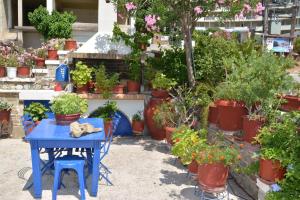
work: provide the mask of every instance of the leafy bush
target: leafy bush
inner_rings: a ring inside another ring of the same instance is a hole
[[[71,71],[70,74],[72,75],[72,79],[74,83],[78,86],[82,86],[87,84],[92,78],[91,72],[92,74],[93,70],[93,69],[88,67],[88,66],[84,64],[80,61],[76,63],[76,67],[75,70]]]
[[[133,121],[142,121],[143,119],[142,111],[139,111],[133,115],[132,120]]]
[[[152,82],[153,89],[160,89],[169,90],[174,86],[176,85],[176,81],[173,80],[169,78],[167,78],[165,74],[158,72],[157,72],[153,81]]]
[[[28,114],[33,120],[34,121],[41,121],[43,119],[47,118],[46,112],[49,110],[42,104],[37,102],[34,102],[29,105],[29,106],[24,108],[24,114]]]
[[[300,53],[300,37],[297,37],[295,40],[293,50],[295,51],[293,52]]]
[[[41,6],[40,6],[32,12],[28,12],[28,18],[31,24],[35,27],[38,32],[42,34],[45,40],[47,40],[51,38],[71,38],[72,30],[72,25],[76,20],[76,16],[71,13],[68,12],[60,13],[58,11],[54,11],[50,14],[45,7]]]
[[[18,67],[19,63],[18,62],[18,58],[17,54],[10,54],[7,56],[6,65],[8,67]]]
[[[0,66],[2,66],[2,67],[6,65],[6,60],[5,56],[3,56],[0,52]]]
[[[0,111],[3,110],[11,110],[13,105],[6,102],[5,101],[0,99]]]
[[[105,66],[103,65],[102,64],[96,72],[95,71],[96,86],[100,89],[103,94],[104,99],[105,98],[109,98],[112,94],[112,91],[115,86],[119,83],[119,74],[115,73],[112,75],[110,75],[106,74]]]
[[[86,112],[88,107],[88,105],[87,100],[83,99],[82,99],[77,95],[73,93],[65,93],[54,98],[51,102],[51,110],[56,114],[60,114],[64,115],[71,114],[82,114]]]
[[[104,104],[105,105],[98,108],[93,112],[91,113],[89,117],[93,117],[102,118],[105,120],[103,121],[111,121],[115,113],[118,109],[117,107],[117,103],[113,101],[108,101]]]

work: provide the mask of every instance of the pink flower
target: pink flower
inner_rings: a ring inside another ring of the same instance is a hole
[[[202,14],[203,12],[203,10],[201,6],[196,6],[194,9],[195,14],[198,15]]]
[[[217,3],[220,4],[224,4],[225,2],[225,0],[217,0]]]
[[[129,11],[133,10],[137,8],[135,4],[133,2],[129,2],[125,4],[125,6],[127,10],[128,11]]]
[[[146,27],[148,31],[153,31],[157,29],[156,23],[158,19],[159,21],[160,19],[160,17],[155,15],[149,15],[145,16]]]
[[[244,7],[242,11],[246,14],[250,12],[251,10],[251,6],[248,4],[244,4]]]
[[[256,10],[255,11],[258,15],[262,15],[262,11],[266,9],[265,8],[260,1],[256,6]]]

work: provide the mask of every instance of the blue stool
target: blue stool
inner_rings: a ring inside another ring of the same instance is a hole
[[[84,188],[85,190],[84,170],[84,166],[85,162],[84,158],[78,156],[72,155],[69,155],[65,156],[55,159],[54,164],[55,168],[54,183],[52,196],[52,200],[56,200],[57,192],[60,186],[61,180],[60,176],[60,172],[64,169],[72,169],[76,171],[78,176],[81,199],[81,200],[85,200],[85,193]]]

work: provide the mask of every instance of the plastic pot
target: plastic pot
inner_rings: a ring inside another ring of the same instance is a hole
[[[71,124],[71,123],[76,121],[80,118],[80,114],[67,114],[65,115],[61,114],[57,114],[55,115],[56,123],[59,125],[67,125]]]
[[[111,120],[107,121],[104,121],[104,126],[105,136],[107,137],[112,135],[113,133],[112,126],[113,128],[113,121]]]
[[[156,98],[160,98],[164,99],[169,97],[169,94],[167,90],[157,89],[155,89],[151,91],[151,95]]]
[[[87,94],[89,89],[89,88],[87,84],[82,86],[77,86],[76,88],[76,92],[80,94]]]
[[[172,136],[174,132],[176,129],[177,128],[171,127],[166,126],[164,127],[166,136],[166,140],[168,144],[173,145],[174,143],[172,140]]]
[[[69,39],[65,41],[64,49],[70,51],[76,50],[77,48],[77,44],[76,40],[70,39]]]
[[[143,121],[132,120],[132,129],[133,133],[138,134],[142,134],[144,130],[144,121],[142,120]]]
[[[281,109],[287,111],[295,111],[300,110],[300,98],[298,96],[286,95],[282,97],[284,98],[283,99],[287,100],[286,101],[286,103],[282,104]]]
[[[128,79],[127,84],[128,93],[136,94],[140,92],[140,83],[139,83],[135,81],[129,80]]]
[[[10,121],[10,116],[11,110],[0,110],[0,122],[4,121],[8,121],[6,122]]]
[[[259,168],[259,175],[263,182],[268,183],[273,183],[283,179],[286,172],[287,171],[283,168],[278,160],[260,159]]]
[[[45,66],[45,59],[43,58],[37,58],[35,59],[36,63],[36,67],[40,68],[44,68]]]
[[[49,49],[48,52],[48,59],[51,60],[58,60],[58,52],[57,54],[58,51],[53,49]]]
[[[113,88],[113,94],[124,94],[124,88],[125,86],[121,84],[118,85]]]
[[[225,131],[237,131],[242,130],[242,116],[247,115],[247,110],[243,102],[236,101],[232,100],[219,100],[218,102],[217,100],[218,114],[218,124],[219,128]]]
[[[0,66],[0,77],[5,77],[6,75],[6,68],[4,66]]]
[[[17,68],[17,75],[18,77],[25,78],[30,76],[30,67],[26,66],[21,66]]]
[[[218,124],[218,107],[214,104],[212,105],[210,105],[209,108],[209,112],[208,119],[209,123],[214,124]]]
[[[15,67],[6,67],[7,75],[7,77],[12,79],[17,77],[17,68]]]
[[[256,119],[249,119],[249,118],[248,114],[247,116],[243,116],[243,131],[244,133],[243,140],[249,143],[251,143],[255,141],[254,137],[258,134],[259,129],[262,127],[265,122],[265,119],[260,119],[262,118]]]
[[[197,174],[198,172],[198,164],[194,159],[188,166],[188,171],[193,174]]]

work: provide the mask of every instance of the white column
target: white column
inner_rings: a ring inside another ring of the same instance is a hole
[[[19,27],[23,26],[23,0],[18,0],[18,25]],[[23,33],[22,31],[18,31],[18,40],[23,42]]]
[[[112,35],[113,27],[114,27],[114,23],[117,22],[117,12],[113,3],[106,3],[106,0],[98,0],[98,32],[99,32]]]
[[[55,4],[55,0],[47,0],[46,2],[46,6],[49,13],[51,13],[54,9],[55,11],[55,6],[56,8]]]
[[[11,0],[6,0],[7,2],[7,16],[8,24],[8,28],[12,28],[12,7]]]

